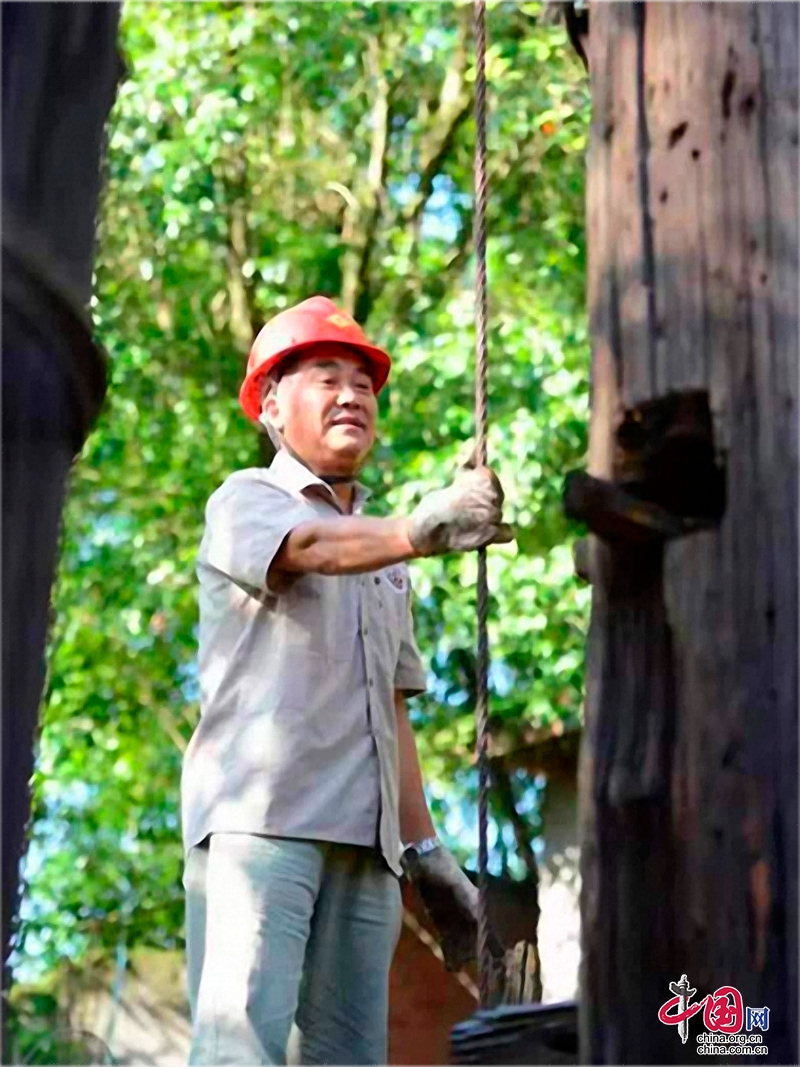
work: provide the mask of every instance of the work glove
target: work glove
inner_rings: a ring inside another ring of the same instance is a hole
[[[442,844],[420,855],[413,846],[406,849],[401,860],[404,872],[417,889],[430,918],[436,929],[448,971],[457,971],[477,956],[478,890],[460,868],[452,854]],[[496,960],[504,955],[504,949],[494,933],[490,930],[489,947]]]
[[[408,534],[412,547],[420,554],[426,556],[474,550],[495,543],[506,543],[513,540],[512,528],[502,522],[503,490],[498,478],[489,468],[480,466],[473,469],[461,469],[451,485],[446,488],[428,493],[411,514]]]

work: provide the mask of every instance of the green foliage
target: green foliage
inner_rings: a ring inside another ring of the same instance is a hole
[[[82,959],[80,968],[62,964],[34,983],[26,984],[17,982],[10,990],[4,1012],[5,1037],[7,1042],[6,1061],[15,1064],[47,1065],[108,1064],[115,1062],[107,1046],[97,1035],[72,1025],[70,1017],[78,999],[108,985],[108,976],[105,966],[98,972],[96,958]]]
[[[365,477],[375,491],[378,513],[405,510],[422,491],[446,481],[472,432],[472,158],[470,4],[277,3],[130,4],[125,8],[123,34],[130,71],[113,113],[93,311],[99,335],[111,355],[111,384],[106,408],[73,474],[58,582],[20,959],[43,967],[93,948],[111,953],[118,943],[167,946],[180,942],[182,917],[178,800],[181,757],[198,713],[195,655],[197,604],[194,565],[207,497],[233,469],[261,462],[261,443],[236,404],[249,339],[266,317],[314,292],[345,300],[396,359],[392,383],[382,399],[382,438]],[[542,25],[538,4],[501,3],[489,9],[491,460],[501,473],[518,541],[490,552],[494,713],[539,724],[580,717],[587,594],[573,579],[569,535],[558,505],[563,473],[581,462],[586,442],[588,351],[583,305],[583,159],[588,117],[587,85],[561,28]],[[419,642],[431,666],[432,690],[413,710],[436,816],[469,856],[474,843],[463,834],[474,797],[472,701],[475,559],[453,557],[414,565]]]

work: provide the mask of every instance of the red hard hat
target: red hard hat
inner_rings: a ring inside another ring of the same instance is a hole
[[[336,342],[355,349],[367,360],[373,383],[373,390],[377,394],[388,379],[391,363],[390,357],[385,351],[369,343],[359,325],[346,313],[337,308],[327,297],[314,296],[278,314],[263,327],[254,341],[248,358],[247,373],[239,394],[241,406],[250,419],[257,421],[261,412],[261,390],[264,379],[287,358],[308,347],[323,342]]]

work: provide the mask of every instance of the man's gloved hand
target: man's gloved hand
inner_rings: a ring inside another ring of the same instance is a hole
[[[502,522],[503,489],[495,473],[486,467],[460,470],[450,487],[427,494],[413,511],[410,519],[409,536],[412,546],[419,554],[427,556],[478,549],[493,543],[506,543],[514,540],[511,528]]]
[[[416,887],[438,934],[447,970],[456,972],[477,955],[478,890],[460,868],[452,854],[443,845],[439,845],[421,854],[412,846],[405,850],[401,862],[406,874]],[[498,939],[490,932],[490,948],[495,958],[500,958],[504,951]]]

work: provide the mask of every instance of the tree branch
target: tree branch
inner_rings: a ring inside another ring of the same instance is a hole
[[[557,2],[557,0],[546,0],[541,18],[541,22],[552,24],[563,21],[571,44],[582,62],[584,68],[588,73],[589,67],[588,59],[589,11],[587,2],[575,2],[571,0],[567,2]]]
[[[404,212],[404,222],[412,224],[417,224],[432,191],[434,178],[440,173],[443,162],[452,146],[456,133],[471,112],[472,94],[465,80],[469,61],[469,25],[466,15],[461,21],[458,39],[451,63],[444,77],[438,99],[438,104],[430,127],[421,140],[420,149],[420,183],[417,193]]]
[[[496,798],[504,815],[512,825],[518,850],[525,864],[530,880],[538,884],[539,878],[537,865],[532,845],[532,837],[530,828],[524,819],[517,810],[509,774],[501,764],[493,762],[491,769],[491,774]]]
[[[253,320],[251,298],[243,271],[244,265],[248,258],[248,238],[246,220],[246,208],[244,199],[236,197],[230,208],[227,259],[229,311],[229,322],[231,333],[239,349],[244,352],[248,351],[253,339]]]
[[[363,186],[358,194],[345,195],[346,190],[338,190],[346,202],[341,234],[343,243],[347,246],[343,263],[342,297],[344,305],[356,320],[363,323],[371,310],[372,297],[369,273],[370,263],[384,198],[391,115],[391,86],[384,73],[379,40],[370,38],[367,49],[367,65],[371,81],[375,88],[375,97],[371,112],[372,133],[369,160]]]
[[[436,278],[437,282],[443,286],[449,285],[451,279],[458,276],[465,266],[472,251],[472,228],[470,224],[471,215],[467,214],[463,221],[456,243]],[[400,320],[404,320],[420,294],[425,280],[418,270],[418,241],[416,235],[409,255],[414,269],[400,281],[394,300]]]
[[[183,754],[186,752],[188,743],[178,729],[169,712],[158,700],[154,699],[151,705],[153,712],[162,728],[167,735],[179,751]]]
[[[247,148],[246,139],[242,138],[219,163],[215,176],[221,188],[223,200],[227,208],[226,287],[228,324],[237,348],[243,353],[247,352],[260,325],[255,306],[255,286],[251,279],[245,278],[244,267],[251,255],[251,245],[247,219],[247,211],[251,196],[248,177]]]
[[[539,914],[538,892],[539,886],[539,873],[532,845],[532,834],[526,821],[517,810],[511,781],[507,771],[500,761],[490,761],[491,775],[494,796],[503,814],[512,825],[517,846],[528,873],[527,883],[530,890],[536,897],[536,912],[535,921],[538,926]],[[521,943],[507,956],[505,999],[509,1001],[521,1001],[539,1002],[542,995],[541,968],[537,937],[533,941]]]

